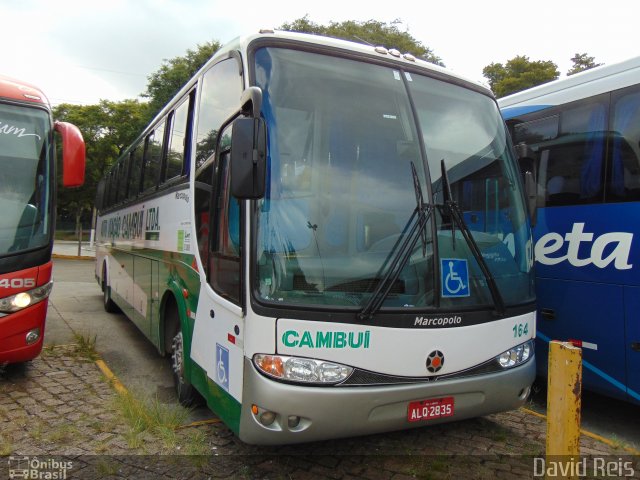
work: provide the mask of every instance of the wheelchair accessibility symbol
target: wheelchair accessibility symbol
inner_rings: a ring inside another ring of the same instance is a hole
[[[215,367],[216,371],[217,381],[218,384],[227,391],[229,390],[229,353],[228,349],[216,343],[216,363]]]
[[[466,297],[470,296],[469,278],[468,269],[468,263],[466,259],[441,259],[442,291],[442,297]]]

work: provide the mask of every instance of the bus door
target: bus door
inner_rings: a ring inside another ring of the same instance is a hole
[[[539,371],[546,373],[547,344],[549,340],[574,341],[583,347],[583,379],[585,387],[613,397],[624,398],[626,381],[625,336],[625,319],[622,275],[627,275],[625,245],[627,240],[618,238],[618,232],[626,232],[624,212],[620,211],[620,204],[604,204],[604,155],[607,135],[601,131],[603,119],[601,109],[594,106],[592,113],[599,121],[595,132],[580,132],[576,122],[592,123],[581,109],[571,127],[579,132],[559,136],[555,139],[537,144],[538,162],[538,198],[539,206],[534,235],[535,241],[537,292],[539,317],[538,326],[540,353]],[[560,122],[560,133],[570,116],[566,111]],[[585,124],[583,130],[590,130]]]
[[[191,357],[207,372],[209,387],[215,402],[220,402],[209,406],[230,425],[239,422],[239,407],[242,397],[242,391],[244,360],[243,345],[244,335],[244,322],[241,305],[241,281],[240,226],[241,218],[239,201],[230,195],[229,168],[229,152],[221,153],[219,167],[213,170],[211,205],[207,212],[195,212],[211,220],[206,230],[209,231],[209,248],[207,254],[202,255],[207,270],[207,281],[201,282],[201,286],[192,343]],[[230,402],[224,391],[239,403]]]

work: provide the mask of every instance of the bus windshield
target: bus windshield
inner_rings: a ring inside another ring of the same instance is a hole
[[[475,308],[494,304],[486,279],[467,241],[443,205],[440,166],[444,160],[454,199],[483,259],[495,279],[507,307],[533,301],[530,231],[517,172],[506,138],[505,129],[494,101],[481,93],[396,68],[287,49],[261,48],[255,53],[256,83],[263,91],[263,114],[268,124],[269,158],[267,193],[257,204],[256,287],[260,301],[281,305],[302,306],[364,307],[385,273],[385,264],[416,208],[413,166],[426,202],[437,206],[421,238],[384,300],[383,309],[431,308]]]
[[[21,251],[49,245],[50,235],[51,208],[50,121],[48,113],[44,110],[0,103],[0,202],[3,212],[0,216],[0,257],[14,254]]]

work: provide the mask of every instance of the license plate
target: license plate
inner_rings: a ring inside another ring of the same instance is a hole
[[[426,421],[434,419],[453,416],[454,414],[454,397],[445,397],[441,398],[410,402],[408,408],[408,412],[407,417],[410,422]]]

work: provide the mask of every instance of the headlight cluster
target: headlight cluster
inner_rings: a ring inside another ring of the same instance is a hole
[[[526,362],[531,356],[534,350],[533,341],[527,341],[527,342],[512,348],[506,351],[497,357],[498,362],[504,369],[514,367]]]
[[[256,354],[253,359],[254,364],[262,373],[279,380],[317,384],[335,384],[343,381],[349,377],[353,371],[352,367],[316,359],[274,355]]]
[[[54,282],[50,282],[44,285],[25,292],[21,292],[11,296],[0,299],[0,312],[6,313],[10,313],[18,311],[41,301],[48,297],[51,291]]]

